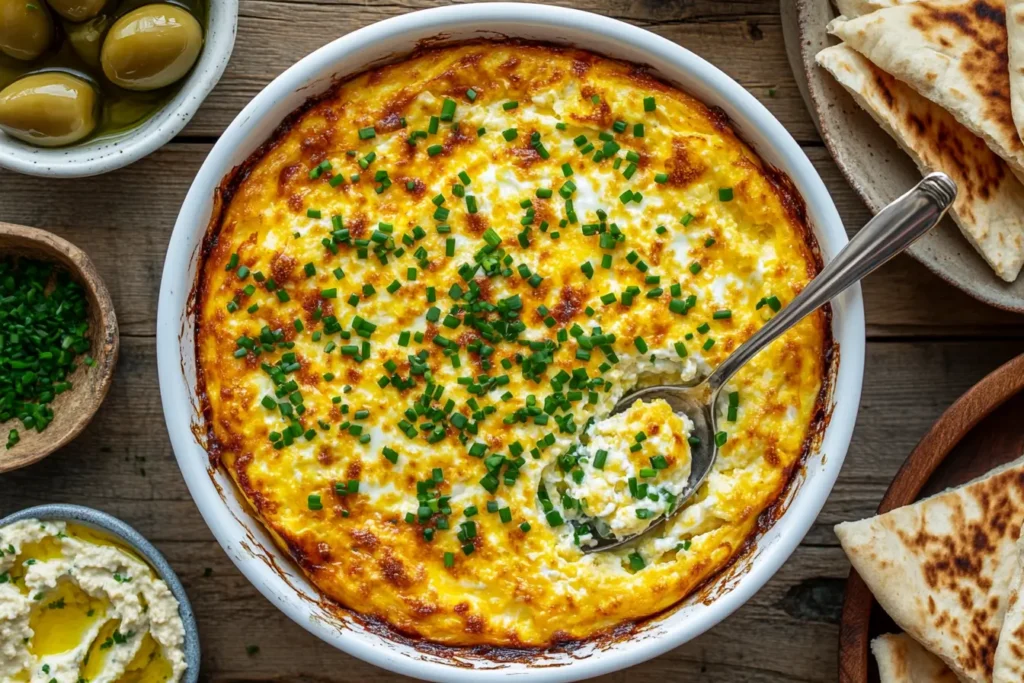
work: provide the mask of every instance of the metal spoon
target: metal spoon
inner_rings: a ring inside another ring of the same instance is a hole
[[[639,399],[665,399],[675,412],[687,415],[692,421],[699,444],[691,447],[691,469],[687,488],[681,493],[674,508],[640,533],[620,538],[594,537],[598,544],[582,550],[586,553],[607,550],[635,540],[649,533],[682,509],[708,476],[718,456],[716,405],[723,387],[749,360],[810,313],[826,303],[904,250],[938,223],[954,201],[957,191],[955,183],[945,174],[936,172],[930,174],[908,192],[888,205],[866,224],[819,274],[784,308],[738,348],[704,380],[695,386],[658,385],[638,390],[622,397],[611,414],[623,411]]]

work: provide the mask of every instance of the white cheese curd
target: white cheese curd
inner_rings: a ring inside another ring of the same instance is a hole
[[[592,423],[577,446],[558,459],[544,474],[545,489],[555,510],[574,523],[582,546],[596,544],[595,536],[582,528],[590,523],[598,536],[619,538],[640,533],[673,508],[688,485],[691,466],[691,455],[688,440],[694,426],[686,415],[677,415],[663,399],[648,402],[637,400],[624,411]]]
[[[76,683],[82,680],[97,683],[117,681],[128,675],[139,681],[180,681],[185,672],[184,629],[176,600],[167,585],[137,556],[88,528],[71,523],[24,520],[0,528],[0,681],[31,681],[35,683]]]

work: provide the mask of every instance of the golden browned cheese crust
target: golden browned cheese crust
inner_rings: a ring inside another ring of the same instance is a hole
[[[735,407],[720,406],[725,441],[717,467],[694,500],[667,525],[634,546],[586,556],[580,550],[578,520],[591,503],[565,496],[569,478],[585,500],[587,480],[572,451],[592,419],[600,420],[636,384],[692,379],[707,374],[807,284],[818,260],[795,199],[717,113],[635,67],[581,51],[518,43],[474,43],[422,52],[400,63],[357,75],[311,104],[243,169],[212,232],[200,274],[197,351],[205,387],[210,433],[224,465],[266,525],[326,596],[408,634],[451,645],[539,646],[587,637],[667,609],[730,561],[784,489],[819,416],[829,337],[824,313],[813,314],[754,360],[730,385]],[[626,503],[637,504],[635,482],[619,482]],[[650,495],[659,496],[658,477],[643,476]]]

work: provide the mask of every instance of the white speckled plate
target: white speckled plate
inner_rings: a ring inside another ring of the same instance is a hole
[[[830,75],[815,64],[814,57],[819,50],[838,41],[826,33],[826,25],[837,13],[827,0],[780,0],[788,56],[802,94],[826,145],[847,180],[871,210],[876,212],[921,179],[921,175],[912,161]],[[1024,313],[1024,274],[1010,285],[997,277],[962,236],[953,221],[947,218],[933,231],[908,249],[908,253],[940,277],[979,300],[1000,308]]]

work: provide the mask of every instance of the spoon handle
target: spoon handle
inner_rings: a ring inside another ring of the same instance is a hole
[[[936,225],[952,204],[958,190],[953,180],[943,173],[936,172],[928,175],[913,188],[885,207],[864,226],[820,273],[784,308],[728,357],[709,377],[708,383],[712,391],[717,391],[744,365],[765,347],[810,313],[829,301],[901,252]]]

